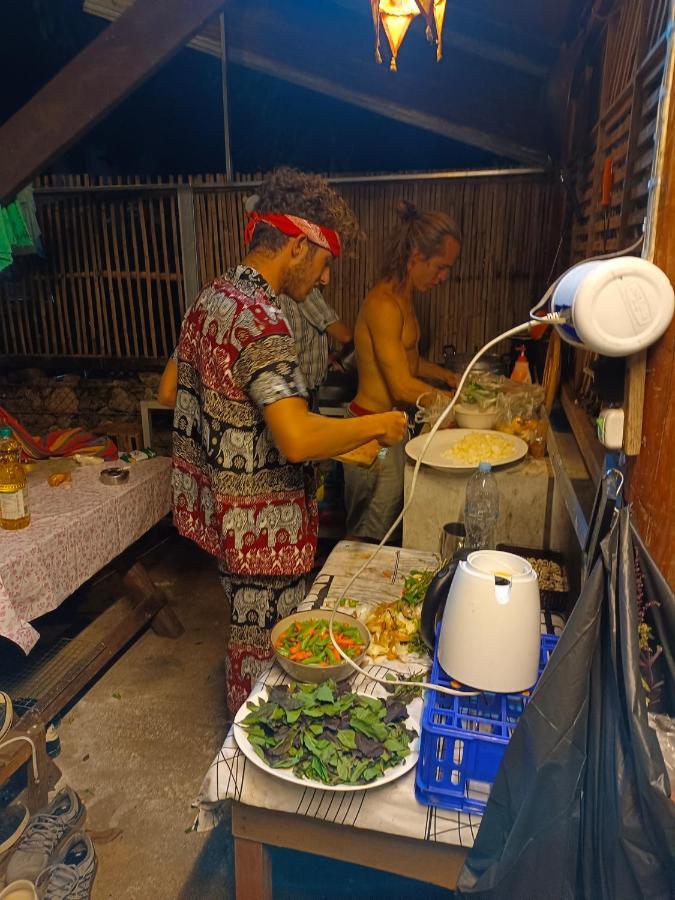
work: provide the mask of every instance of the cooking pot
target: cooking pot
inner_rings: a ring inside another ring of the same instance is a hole
[[[540,601],[537,576],[528,561],[514,554],[489,550],[462,550],[436,574],[428,589],[421,612],[421,634],[430,648],[436,647],[439,663],[448,676],[471,688],[498,693],[514,693],[529,689],[537,680],[540,650]],[[442,620],[436,644],[437,621],[442,614]]]
[[[458,375],[461,375],[475,354],[473,353],[457,353],[454,345],[450,344],[443,347],[443,351],[444,367]],[[505,360],[503,356],[491,355],[483,355],[474,365],[471,371],[476,374],[480,373],[484,374],[503,375],[507,375],[507,368]]]

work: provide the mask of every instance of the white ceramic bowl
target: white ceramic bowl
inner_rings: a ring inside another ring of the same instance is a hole
[[[460,428],[492,430],[497,416],[496,410],[490,410],[483,412],[462,404],[457,404],[454,408],[455,417],[457,424]]]
[[[328,666],[310,665],[293,661],[280,654],[276,648],[276,641],[295,621],[302,622],[309,619],[328,620],[331,614],[331,610],[321,609],[310,609],[291,614],[275,624],[271,632],[271,643],[276,659],[283,669],[296,681],[306,683],[320,683],[329,679],[336,681],[341,681],[353,675],[355,671],[349,663],[343,662]],[[360,664],[366,654],[370,640],[370,634],[365,624],[353,616],[346,613],[336,612],[335,617],[335,623],[356,627],[364,644],[364,651],[357,657],[353,659],[355,663]]]

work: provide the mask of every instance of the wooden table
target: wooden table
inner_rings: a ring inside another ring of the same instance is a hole
[[[148,624],[161,636],[176,638],[183,632],[182,625],[167,603],[166,595],[154,584],[139,557],[139,539],[168,512],[170,500],[170,460],[152,460],[140,464],[124,495],[97,491],[98,470],[76,471],[71,460],[39,463],[28,482],[33,519],[25,534],[4,532],[0,558],[0,601],[9,621],[19,625],[4,631],[4,636],[16,642],[28,654],[38,634],[27,622],[52,610],[84,583],[96,578],[101,568],[119,575],[122,590],[113,604],[69,643],[68,659],[77,658],[77,666],[70,665],[47,694],[36,698],[32,710],[16,720],[5,740],[26,736],[34,743],[37,765],[37,779],[29,766],[26,802],[31,812],[46,804],[50,762],[46,752],[46,725]],[[26,739],[10,743],[0,750],[0,785],[31,759],[32,747]],[[54,469],[73,469],[73,478],[81,478],[82,484],[74,483],[70,493],[64,487],[44,489],[45,476]],[[118,531],[108,543],[88,529],[101,518],[105,529],[106,515]],[[134,481],[139,485],[143,508],[136,516],[133,512]],[[75,519],[79,503],[87,528]],[[75,564],[68,565],[68,550],[78,557]],[[86,553],[87,535],[92,533],[91,553]],[[121,527],[129,520],[128,533]],[[58,667],[59,655],[51,661]],[[50,505],[40,501],[49,497]]]
[[[236,900],[272,900],[272,876],[269,846],[312,853],[344,862],[365,866],[454,890],[467,852],[464,848],[446,844],[434,843],[335,824],[315,819],[249,806],[235,801],[232,806],[232,830],[235,846]]]
[[[237,898],[270,898],[269,846],[314,853],[350,863],[363,865],[453,889],[468,848],[472,845],[480,823],[480,816],[427,806],[415,800],[414,771],[374,790],[337,794],[315,785],[297,785],[275,778],[244,758],[231,730],[205,776],[199,796],[198,830],[214,828],[224,814],[225,805],[232,810],[232,827],[235,843]],[[369,559],[366,569],[347,595],[370,605],[400,598],[404,578],[413,569],[436,568],[439,559],[433,554],[387,547],[372,561],[373,546],[343,540],[334,548],[300,608],[320,610],[344,598],[350,577]],[[368,671],[380,678],[391,673],[414,675],[424,673],[428,662],[419,657],[416,662],[383,661],[367,664]],[[289,679],[276,664],[259,676],[251,694]],[[380,690],[363,675],[356,675],[350,689],[368,694]],[[421,716],[422,700],[414,699],[409,708],[411,716]]]

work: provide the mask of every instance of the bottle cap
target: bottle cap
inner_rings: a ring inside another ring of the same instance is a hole
[[[480,472],[490,472],[492,469],[491,463],[487,462],[481,462],[478,467]]]

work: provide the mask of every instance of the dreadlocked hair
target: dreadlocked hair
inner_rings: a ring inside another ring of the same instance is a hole
[[[427,259],[441,252],[445,239],[450,237],[461,245],[461,234],[457,223],[449,216],[442,212],[419,212],[413,204],[402,199],[397,205],[396,213],[401,223],[390,233],[385,249],[384,260],[380,275],[383,280],[391,280],[400,284],[405,280],[409,261],[413,251],[417,250]]]
[[[333,190],[324,178],[318,175],[305,173],[289,167],[280,167],[266,176],[258,191],[255,206],[256,212],[295,215],[316,224],[333,229],[339,234],[343,250],[352,250],[362,235],[353,212],[340,194]],[[251,250],[278,251],[290,239],[277,229],[264,223],[257,223],[250,245]]]

